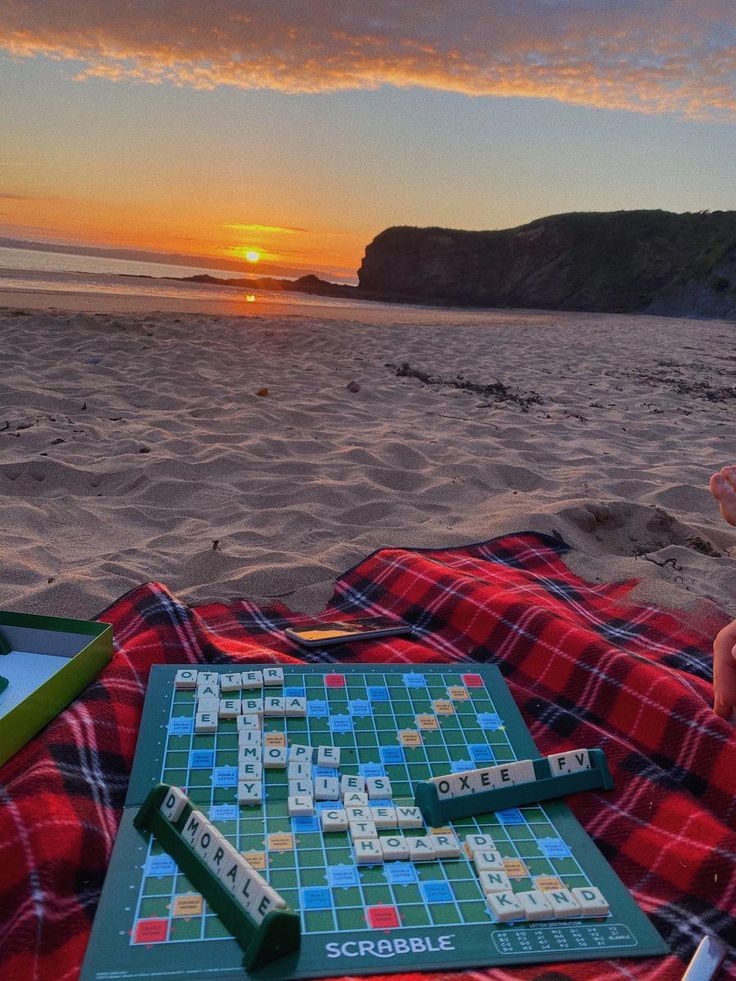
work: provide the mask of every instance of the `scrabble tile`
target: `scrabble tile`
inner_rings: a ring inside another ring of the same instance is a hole
[[[218,721],[216,713],[208,712],[203,712],[195,714],[195,722],[194,729],[195,733],[204,734],[216,733]]]
[[[242,687],[242,676],[240,672],[231,672],[220,675],[220,686],[221,692],[229,692],[234,691],[239,692]]]
[[[441,776],[432,778],[430,782],[437,788],[437,795],[440,800],[449,799],[454,797],[454,789],[455,783],[450,775]]]
[[[361,806],[353,806],[345,807],[345,810],[349,821],[373,821],[374,810],[366,805]]]
[[[239,715],[236,721],[238,733],[248,731],[257,731],[260,735],[262,717],[255,714]],[[241,711],[242,709],[242,701],[241,703]]]
[[[307,702],[306,697],[284,696],[284,715],[287,717],[306,717],[307,711]]]
[[[379,806],[369,809],[375,824],[378,829],[392,829],[398,827],[398,821],[395,807]]]
[[[205,820],[201,831],[193,845],[195,853],[207,863],[208,857],[215,848],[217,840],[217,833],[214,827],[210,823]]]
[[[482,891],[486,894],[497,892],[503,892],[512,891],[512,886],[508,877],[504,872],[492,871],[479,871],[479,881]]]
[[[392,790],[389,778],[385,777],[372,777],[366,779],[366,789],[369,799],[390,799],[392,795]]]
[[[286,763],[287,751],[285,747],[279,747],[265,746],[262,754],[263,764],[266,769],[282,769],[286,767]]]
[[[262,673],[263,677],[263,685],[268,687],[275,686],[283,686],[284,682],[284,675],[282,667],[270,667],[268,668],[264,668]]]
[[[384,861],[405,860],[409,858],[409,851],[404,837],[400,836],[388,836],[379,839],[384,859]]]
[[[312,778],[312,766],[311,762],[297,761],[290,760],[288,763],[288,779],[299,779],[303,778],[310,779]]]
[[[263,737],[261,731],[258,729],[250,728],[248,729],[241,729],[238,735],[239,748],[245,746],[260,748],[262,744]]]
[[[375,837],[371,838],[361,838],[353,842],[355,857],[357,864],[375,864],[383,862],[383,851],[378,839]]]
[[[263,797],[263,785],[261,780],[250,780],[248,781],[239,781],[237,789],[237,800],[240,805],[258,805],[262,803]]]
[[[306,796],[291,796],[287,801],[289,817],[308,816],[314,815],[315,811],[313,798]]]
[[[204,814],[198,810],[192,810],[189,815],[182,831],[182,837],[189,845],[194,846],[203,829],[208,826],[208,822]]]
[[[408,829],[423,828],[424,824],[421,812],[418,807],[408,806],[396,806],[397,819],[399,828]]]
[[[368,804],[368,797],[367,793],[354,791],[345,793],[343,799],[344,806],[362,806]]]
[[[237,718],[240,714],[240,698],[229,698],[227,699],[220,699],[218,715],[220,719],[230,719]]]
[[[552,776],[557,776],[587,770],[591,768],[589,754],[587,749],[580,749],[558,754],[552,754],[547,757],[549,763]]]
[[[220,868],[219,877],[223,884],[229,889],[231,893],[234,893],[247,873],[248,865],[233,846],[228,845],[225,856]]]
[[[339,781],[337,777],[314,777],[315,798],[318,800],[329,801],[336,801],[340,799],[339,790]]]
[[[584,916],[606,916],[611,911],[608,903],[601,891],[596,887],[581,887],[572,889],[571,892],[573,897],[580,907]]]
[[[213,685],[218,686],[219,684],[219,672],[203,671],[197,671],[197,686]]]
[[[406,839],[406,844],[409,851],[409,858],[411,862],[429,861],[437,859],[434,849],[431,835],[423,836],[408,836]]]
[[[260,885],[264,881],[257,871],[249,866],[244,866],[244,874],[238,888],[234,895],[241,905],[248,911],[248,907],[253,901],[259,891]]]
[[[518,761],[511,764],[509,768],[511,770],[512,778],[514,784],[521,784],[536,781],[536,776],[532,759]]]
[[[354,792],[365,792],[365,780],[362,776],[354,775],[342,775],[340,782],[341,794],[343,795]]]
[[[248,911],[252,919],[258,924],[264,919],[267,914],[273,910],[284,909],[288,906],[276,890],[267,884],[261,889],[261,893],[258,899]]]
[[[570,918],[579,916],[583,913],[581,907],[571,892],[568,889],[564,888],[560,890],[549,890],[544,893],[546,899],[553,911],[555,918]]]
[[[554,919],[554,914],[551,908],[547,902],[544,893],[538,890],[532,890],[518,893],[515,893],[515,898],[524,909],[525,919],[530,922],[550,919]]]
[[[244,895],[246,911],[255,924],[259,925],[263,920],[268,912],[274,909],[285,908],[286,904],[276,891],[254,870],[250,870],[250,874],[244,877],[244,883],[241,887],[240,894]],[[245,893],[245,883],[251,883],[247,896]]]
[[[262,763],[263,752],[262,747],[258,744],[241,744],[238,749],[238,764],[243,763]]]
[[[238,780],[262,780],[263,767],[260,761],[256,762],[240,762],[238,765]]]
[[[225,863],[227,851],[230,846],[226,839],[215,829],[213,829],[214,844],[209,852],[206,860],[208,868],[220,878],[222,869]]]
[[[241,746],[238,752],[238,770],[244,773],[249,777],[253,777],[258,772],[263,769],[263,759],[260,746]],[[246,765],[250,768],[245,769]]]
[[[473,853],[473,861],[478,872],[489,871],[500,871],[505,873],[502,856],[496,851],[490,850],[480,850]]]
[[[465,840],[465,848],[467,855],[472,856],[477,851],[491,851],[496,850],[492,836],[485,834],[468,834]]]
[[[196,712],[201,713],[206,712],[218,715],[219,711],[220,699],[216,696],[210,696],[212,697],[198,698],[196,701]]]
[[[340,748],[332,746],[319,746],[317,750],[317,765],[325,767],[339,767],[340,763]]]
[[[498,782],[496,778],[496,766],[489,766],[474,770],[471,774],[471,785],[474,793],[479,793],[493,789],[498,786]]]
[[[364,838],[377,838],[377,830],[373,821],[349,821],[349,829],[350,835],[353,840]]]
[[[197,700],[208,698],[214,698],[219,700],[220,695],[219,684],[210,684],[206,685],[198,685],[196,689],[196,696]]]
[[[299,779],[295,780],[288,780],[288,796],[314,796],[314,785],[311,779]]]
[[[263,713],[265,717],[276,717],[285,716],[284,707],[285,701],[282,696],[265,696],[263,700]]]
[[[463,797],[475,793],[476,789],[473,784],[472,779],[472,771],[466,771],[451,775],[450,779],[452,783],[452,797]]]
[[[262,716],[264,711],[263,699],[258,697],[250,698],[243,697],[241,700],[241,713],[244,715],[255,715]]]
[[[263,687],[263,678],[261,670],[251,670],[242,672],[242,689],[254,689]]]
[[[320,815],[322,831],[327,833],[332,832],[343,832],[348,830],[348,819],[345,810],[341,808],[337,808],[333,810],[323,810]]]
[[[188,802],[188,797],[179,787],[171,787],[167,792],[160,806],[159,810],[172,824],[177,822]]]
[[[512,892],[508,891],[506,892],[496,892],[486,894],[486,902],[491,913],[498,922],[511,922],[521,920],[525,918],[525,911]]]
[[[197,671],[193,669],[180,669],[175,673],[174,685],[175,689],[182,690],[187,690],[196,689],[197,685]]]
[[[504,787],[510,787],[514,785],[513,774],[513,763],[500,764],[490,768],[492,772],[492,777],[495,787],[503,788]]]
[[[313,748],[307,745],[293,744],[289,748],[289,762],[307,762],[311,763],[313,758]]]
[[[437,858],[442,859],[450,859],[459,858],[461,854],[461,848],[459,843],[454,834],[432,834],[431,837],[433,847]]]

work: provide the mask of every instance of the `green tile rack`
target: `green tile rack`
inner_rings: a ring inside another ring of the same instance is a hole
[[[421,782],[415,785],[415,802],[430,826],[439,827],[449,821],[489,812],[517,807],[593,789],[613,789],[613,781],[603,751],[599,749],[589,749],[590,768],[576,772],[553,776],[547,756],[532,759],[536,780],[449,798],[439,799],[436,785],[432,781]]]
[[[152,789],[133,820],[134,826],[141,832],[150,832],[201,894],[244,951],[243,965],[246,971],[253,971],[298,949],[301,941],[301,927],[299,914],[291,910],[270,910],[260,924],[255,924],[248,914],[205,862],[183,838],[181,833],[193,808],[191,801],[187,802],[178,820],[172,823],[160,811],[161,804],[171,789],[170,785],[161,783]]]

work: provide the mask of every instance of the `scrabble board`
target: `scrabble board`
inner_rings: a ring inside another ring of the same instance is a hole
[[[175,688],[176,666],[153,666],[126,804],[82,973],[82,979],[244,978],[241,949],[155,839],[133,828],[133,818],[153,787],[160,782],[178,786],[301,918],[301,949],[258,970],[257,978],[286,979],[660,955],[667,947],[562,800],[453,820],[446,828],[394,828],[377,832],[379,836],[456,836],[461,853],[450,858],[359,861],[349,831],[322,831],[321,811],[343,807],[340,801],[314,801],[315,813],[289,817],[287,769],[263,769],[263,801],[238,804],[238,719],[219,718],[214,732],[195,732],[195,691]],[[360,664],[354,665],[284,664],[283,687],[235,694],[305,699],[305,715],[262,717],[263,743],[312,746],[340,748],[339,769],[313,766],[312,776],[388,777],[391,799],[370,799],[368,808],[413,806],[413,785],[431,777],[540,755],[496,666]],[[546,887],[573,889],[594,886],[605,896],[609,909],[606,914],[503,923],[491,910],[466,841],[473,835],[490,835],[515,894]],[[233,667],[217,665],[206,669],[226,674]]]

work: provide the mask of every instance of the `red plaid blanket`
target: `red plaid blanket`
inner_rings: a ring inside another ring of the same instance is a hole
[[[569,800],[576,815],[673,949],[668,958],[584,963],[463,973],[465,978],[586,979],[678,979],[702,934],[713,933],[736,946],[736,730],[711,713],[711,641],[725,617],[677,614],[624,602],[631,584],[589,584],[572,574],[561,559],[568,547],[555,538],[527,533],[451,550],[382,549],[338,580],[329,615],[392,614],[416,624],[416,636],[340,647],[341,661],[494,662],[500,667],[542,754],[586,745],[604,748],[616,783],[613,792],[583,794]],[[152,663],[249,661],[255,649],[270,648],[274,662],[303,659],[304,655],[282,636],[282,627],[303,621],[283,607],[264,609],[242,601],[189,608],[159,584],[146,584],[125,595],[99,618],[114,624],[116,656],[100,677],[75,703],[0,770],[0,977],[5,981],[68,981],[77,977],[116,832],[132,760],[149,669]],[[720,977],[736,977],[733,960]]]

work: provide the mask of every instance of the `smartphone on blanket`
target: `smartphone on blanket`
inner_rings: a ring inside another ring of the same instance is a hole
[[[412,626],[402,621],[387,617],[369,617],[346,621],[323,621],[315,619],[296,628],[287,628],[283,631],[287,637],[306,648],[313,648],[331,646],[363,640],[375,639],[412,633]]]

